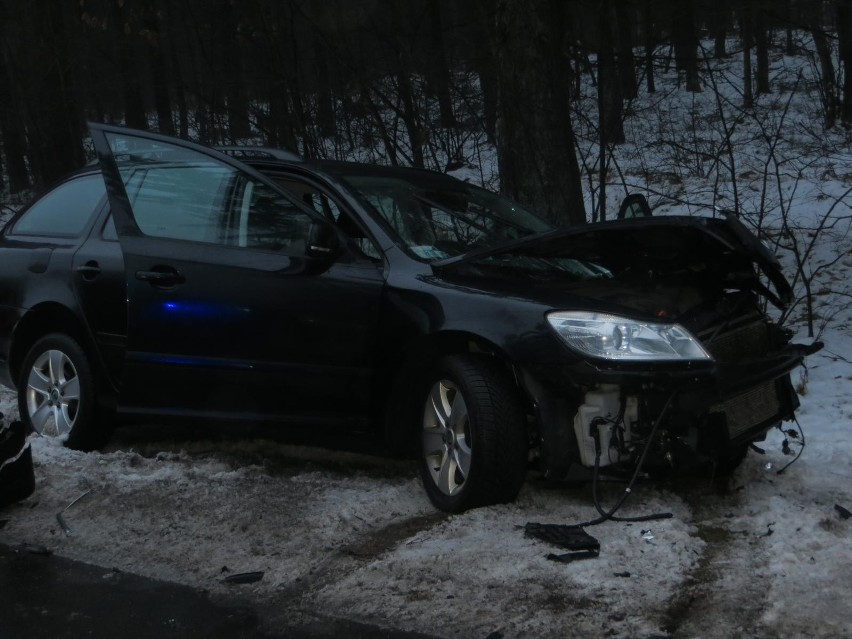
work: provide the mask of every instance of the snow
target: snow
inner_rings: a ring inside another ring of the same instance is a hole
[[[57,554],[98,565],[202,588],[221,598],[236,594],[222,579],[235,572],[265,571],[262,581],[239,587],[239,595],[262,609],[266,630],[273,632],[300,617],[342,617],[445,637],[502,636],[791,636],[832,637],[852,635],[847,601],[852,590],[852,520],[842,520],[833,505],[852,507],[852,313],[849,302],[852,261],[848,204],[852,159],[842,134],[828,133],[818,145],[808,127],[815,128],[813,87],[792,102],[778,154],[780,180],[765,187],[761,181],[768,148],[755,119],[744,118],[735,138],[738,185],[746,218],[782,243],[781,255],[789,274],[795,265],[786,246],[794,236],[807,243],[826,215],[833,226],[819,233],[806,272],[824,264],[815,281],[817,332],[827,346],[793,376],[803,405],[797,414],[807,442],[800,459],[781,475],[777,473],[793,458],[782,453],[783,434],[774,430],[763,445],[766,455],[751,454],[723,489],[709,478],[640,484],[620,515],[669,511],[673,518],[641,524],[611,522],[588,529],[601,543],[601,557],[563,565],[546,559],[557,549],[523,535],[525,522],[575,523],[595,517],[589,487],[548,486],[531,472],[517,502],[450,516],[433,510],[410,463],[369,455],[288,443],[287,436],[268,432],[241,437],[236,431],[144,425],[120,428],[105,451],[83,454],[42,438],[32,441],[38,485],[34,497],[0,512],[2,544],[42,544]],[[708,212],[714,204],[731,205],[733,185],[723,169],[715,174],[699,154],[684,154],[665,142],[686,137],[676,123],[691,123],[688,134],[718,155],[721,143],[712,125],[713,93],[688,94],[659,79],[660,94],[642,97],[632,109],[658,115],[629,119],[628,144],[616,151],[630,189],[645,192],[664,212]],[[778,85],[808,71],[800,58],[777,58],[772,69]],[[762,125],[779,124],[787,93],[760,98],[774,103]],[[790,318],[801,342],[808,343],[801,300]],[[0,412],[16,415],[14,393],[0,388]],[[607,484],[602,492],[605,504],[613,504],[623,488]],[[86,491],[90,492],[62,514],[72,532],[65,535],[55,516]],[[493,173],[493,153],[477,164],[480,176]],[[781,212],[788,207],[791,229],[782,229]],[[586,136],[587,152],[594,159],[593,135]],[[738,99],[732,84],[726,90],[731,101]]]

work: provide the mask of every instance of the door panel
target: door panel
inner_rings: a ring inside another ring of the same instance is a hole
[[[76,294],[103,359],[111,382],[115,386],[120,381],[126,343],[127,317],[127,289],[124,274],[124,263],[121,248],[117,240],[106,237],[102,230],[96,228],[75,254],[72,261],[73,283]],[[112,221],[108,218],[107,225],[112,230]]]
[[[329,417],[357,414],[366,410],[372,373],[376,325],[383,280],[375,264],[356,262],[322,263],[304,255],[312,214],[263,176],[214,151],[165,137],[101,125],[91,125],[124,255],[128,300],[127,349],[120,402],[126,411],[284,418]]]

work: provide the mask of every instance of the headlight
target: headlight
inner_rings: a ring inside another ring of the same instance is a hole
[[[604,359],[632,361],[691,360],[712,360],[712,358],[689,332],[680,325],[644,322],[607,314],[573,311],[560,311],[547,314],[548,322],[570,347],[587,355]]]

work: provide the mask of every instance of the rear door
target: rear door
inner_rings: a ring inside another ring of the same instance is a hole
[[[306,420],[363,417],[370,397],[377,315],[384,280],[378,268],[343,256],[331,262],[306,256],[306,243],[314,215],[266,177],[232,159],[204,147],[158,135],[94,123],[90,127],[101,165],[125,264],[128,301],[127,348],[123,370],[119,409],[133,414],[164,413],[206,417],[238,417]]]

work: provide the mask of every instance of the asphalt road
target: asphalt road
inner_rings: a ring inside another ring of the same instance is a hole
[[[297,639],[316,639],[326,637],[346,637],[352,639],[428,639],[422,635],[333,619],[299,619],[272,634],[261,631],[262,622],[259,613],[240,599],[238,591],[231,602],[215,601],[204,591],[95,566],[48,554],[40,547],[12,547],[0,544],[0,637],[7,639],[80,639],[113,639],[119,635],[124,639],[172,638],[191,639],[274,639],[278,637]]]

